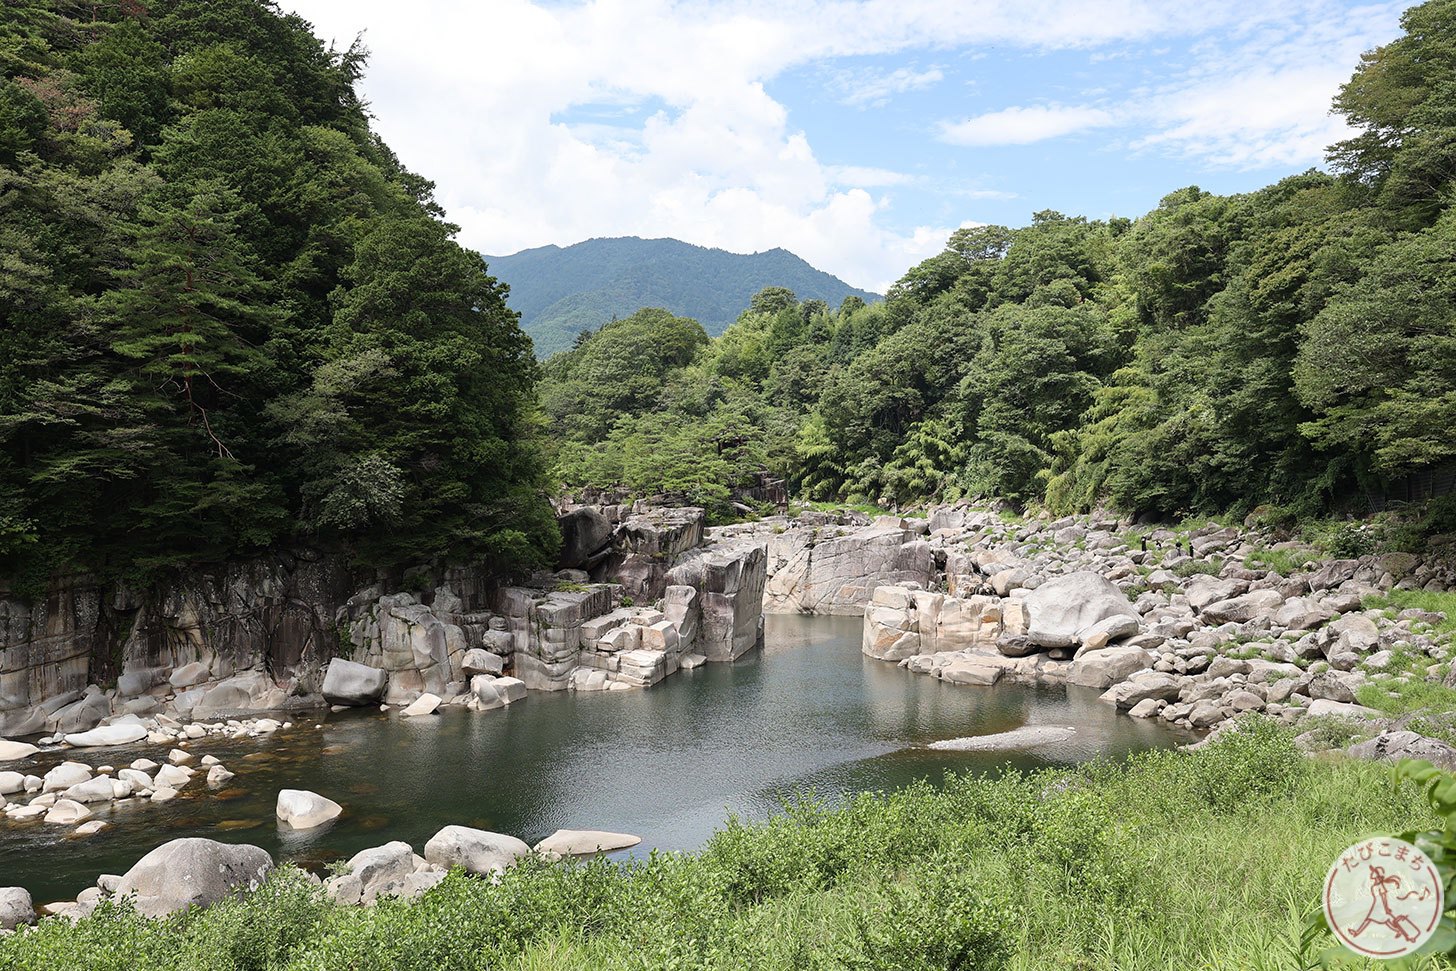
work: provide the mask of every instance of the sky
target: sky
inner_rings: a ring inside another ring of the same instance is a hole
[[[437,196],[466,245],[490,255],[605,236],[671,237],[741,253],[784,247],[853,285],[881,292],[915,263],[940,251],[954,228],[984,223],[1022,225],[1046,208],[1096,219],[1141,215],[1176,188],[1193,184],[1221,193],[1251,190],[1322,163],[1324,147],[1347,133],[1329,103],[1365,51],[1398,36],[1402,3],[1348,3],[1337,0],[1176,0],[476,0],[280,0],[342,48],[360,34],[371,53],[362,87],[378,131],[409,168],[437,182]]]

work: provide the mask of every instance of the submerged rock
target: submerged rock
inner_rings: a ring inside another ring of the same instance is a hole
[[[584,831],[560,829],[537,844],[534,849],[548,858],[557,858],[563,856],[588,856],[632,847],[640,843],[642,838],[634,835],[601,831]]]
[[[1023,726],[1010,731],[987,735],[951,739],[931,743],[928,747],[935,750],[972,751],[995,751],[1021,749],[1065,741],[1075,735],[1075,728],[1068,726]]]

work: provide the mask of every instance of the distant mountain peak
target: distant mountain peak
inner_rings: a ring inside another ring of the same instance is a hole
[[[737,254],[672,238],[597,237],[566,246],[550,244],[506,256],[486,257],[491,273],[510,286],[509,306],[521,313],[522,328],[533,338],[539,358],[570,348],[578,333],[595,329],[614,318],[624,318],[645,306],[663,307],[676,314],[697,319],[711,335],[719,334],[740,315],[756,292],[768,286],[787,286],[802,300],[822,299],[834,307],[851,294],[871,302],[880,296],[852,287],[781,247],[751,254]]]

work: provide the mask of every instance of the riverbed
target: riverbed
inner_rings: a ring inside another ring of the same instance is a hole
[[[899,787],[917,779],[942,780],[946,772],[1066,764],[1189,741],[1157,721],[1133,719],[1098,701],[1096,690],[999,684],[991,689],[948,685],[860,654],[861,618],[769,615],[764,646],[734,663],[706,665],[639,692],[537,693],[507,709],[481,713],[449,708],[436,716],[409,719],[368,711],[292,714],[296,727],[260,742],[193,742],[192,752],[217,756],[237,776],[218,791],[196,782],[167,804],[130,800],[90,807],[111,826],[92,837],[68,838],[69,827],[0,822],[0,885],[24,885],[38,902],[72,898],[103,873],[122,873],[143,854],[168,839],[191,835],[260,845],[279,858],[315,867],[391,840],[409,841],[418,850],[442,825],[459,824],[513,834],[533,843],[559,828],[604,829],[638,834],[645,841],[631,853],[698,848],[730,813],[760,819],[800,791],[832,799],[850,793]],[[278,827],[273,815],[280,788],[312,789],[344,805],[346,814],[329,827],[300,833]],[[1027,725],[1072,725],[1072,736],[1011,752],[930,750],[930,742],[1012,730]],[[67,757],[121,768],[139,756],[163,761],[167,750],[143,746],[48,754],[26,771],[40,773]]]

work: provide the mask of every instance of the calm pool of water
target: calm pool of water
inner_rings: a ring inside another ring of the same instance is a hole
[[[193,752],[218,756],[238,776],[217,792],[197,783],[168,805],[124,802],[92,809],[112,826],[90,838],[66,838],[67,828],[0,821],[0,885],[25,885],[38,902],[74,897],[101,873],[122,873],[144,853],[168,839],[191,835],[261,845],[277,857],[315,866],[391,840],[407,840],[418,850],[441,826],[454,823],[514,834],[532,843],[561,827],[623,830],[645,838],[637,851],[697,848],[731,812],[753,817],[766,815],[799,790],[826,796],[897,787],[919,778],[941,780],[947,771],[1070,763],[1187,741],[1162,725],[1119,715],[1092,690],[1035,688],[1008,684],[985,688],[951,686],[860,655],[860,618],[770,616],[763,648],[730,665],[711,665],[678,674],[647,691],[538,695],[504,710],[476,714],[452,708],[435,717],[405,720],[373,711],[293,716],[298,727],[261,743],[194,742]],[[936,740],[1005,731],[1027,724],[1074,725],[1071,739],[1016,753],[930,751],[923,746]],[[273,809],[279,788],[309,788],[342,803],[346,814],[330,827],[299,834],[276,826]],[[83,752],[78,760],[121,767],[138,757],[163,758],[153,746]],[[64,757],[52,752],[24,771],[41,773]]]

